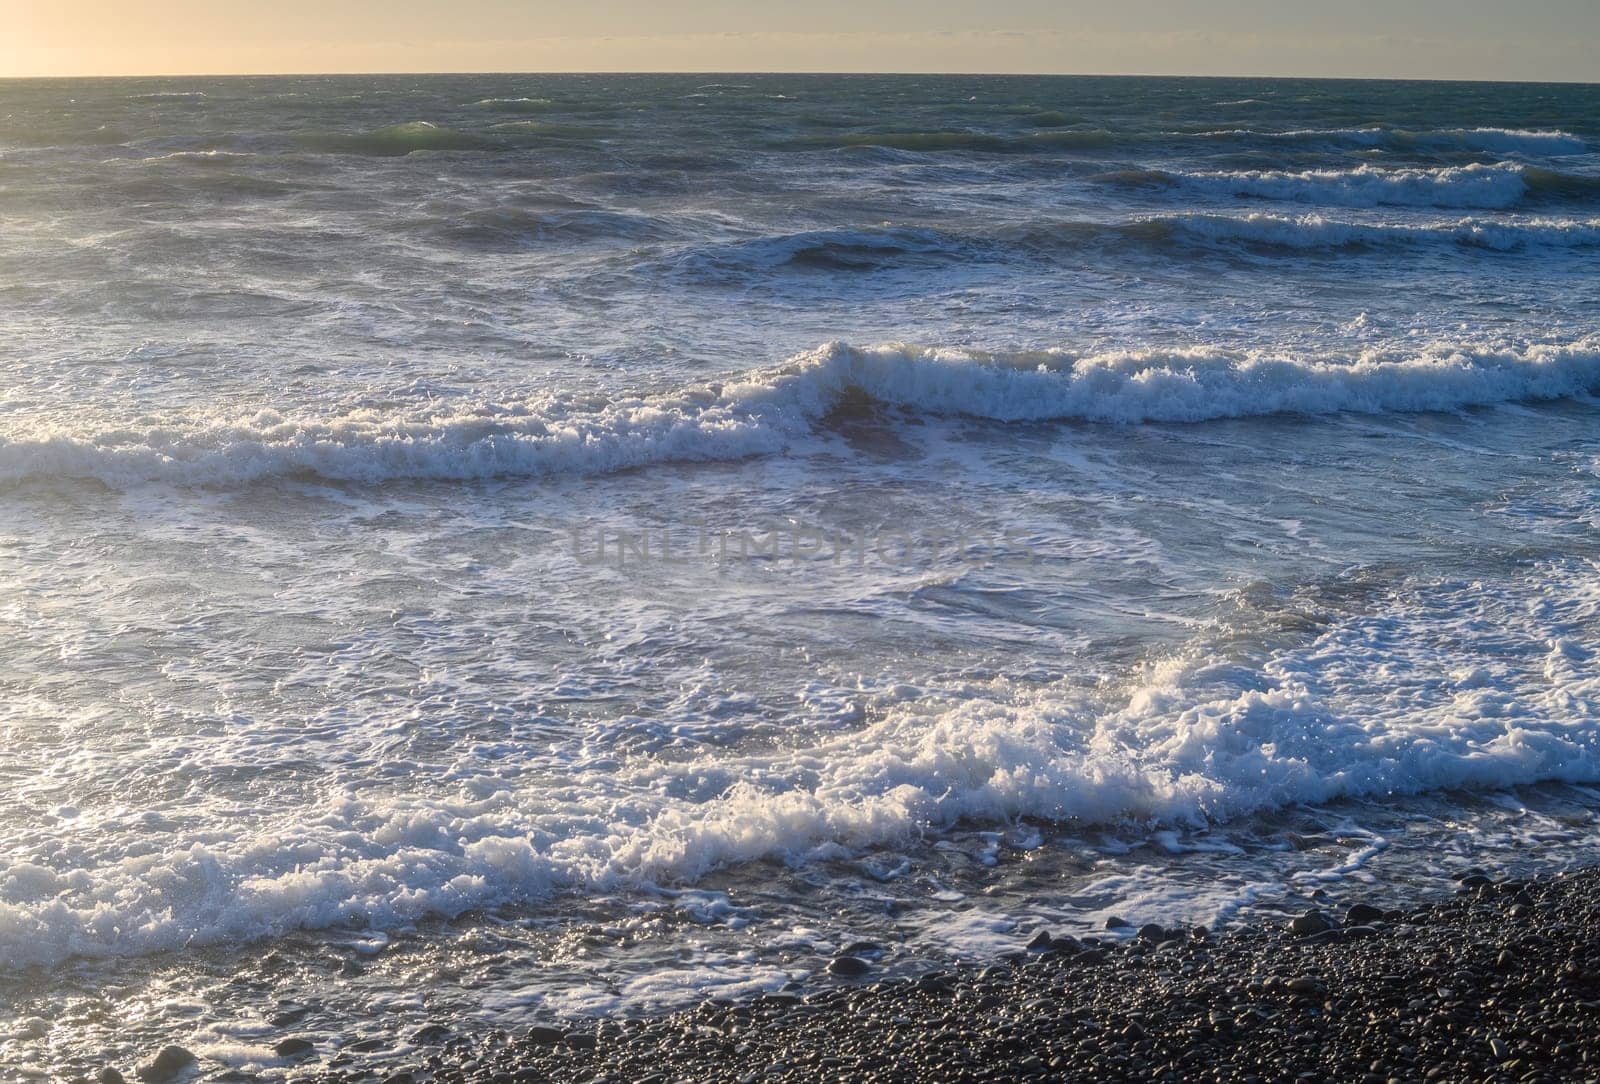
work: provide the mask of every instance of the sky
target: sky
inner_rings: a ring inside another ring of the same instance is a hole
[[[473,71],[826,71],[1257,75],[1600,81],[1600,3],[1595,0],[1107,0],[586,0],[273,0],[0,0],[0,76]]]

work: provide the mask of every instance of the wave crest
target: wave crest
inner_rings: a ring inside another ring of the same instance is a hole
[[[1069,420],[1122,424],[1188,422],[1266,415],[1449,410],[1512,401],[1566,398],[1600,389],[1600,337],[1568,344],[1509,347],[1434,344],[1409,355],[1306,358],[1205,348],[1123,351],[1079,356],[1060,351],[1003,355],[894,345],[862,349],[836,342],[799,356],[785,365],[667,394],[588,402],[555,395],[511,404],[455,404],[397,415],[363,408],[332,417],[290,417],[267,411],[246,418],[184,417],[165,427],[78,433],[39,427],[0,439],[0,481],[78,477],[120,487],[147,483],[235,486],[266,478],[301,475],[371,484],[398,479],[465,480],[494,477],[595,474],[667,462],[730,460],[777,453],[815,434],[826,415],[847,402],[864,397],[885,407],[1010,422]]]
[[[1196,214],[1154,216],[1142,222],[1159,236],[1174,236],[1203,244],[1237,244],[1296,250],[1332,249],[1444,243],[1504,252],[1544,248],[1580,248],[1600,245],[1600,219],[1583,220],[1535,218],[1515,221],[1469,218],[1434,224],[1358,223],[1341,221],[1314,214],[1287,216],[1257,213],[1244,216]]]
[[[1588,151],[1587,143],[1578,136],[1561,130],[1511,129],[1486,127],[1426,130],[1416,130],[1379,126],[1353,128],[1299,129],[1275,132],[1246,129],[1222,129],[1191,133],[1196,136],[1210,139],[1283,141],[1363,148],[1402,150],[1429,149],[1536,155],[1578,155]]]

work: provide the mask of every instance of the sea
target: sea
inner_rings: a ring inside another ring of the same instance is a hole
[[[1037,930],[1122,938],[1107,920],[1229,927],[1361,899],[1389,906],[1447,891],[1468,869],[1543,874],[1600,859],[1600,86],[1100,77],[501,75],[0,81],[0,1063],[8,1080],[59,1079],[184,1045],[209,1075],[276,1080],[296,1070],[272,1048],[288,1034],[377,1068],[405,1065],[438,1036],[826,987],[832,958],[853,953],[881,976],[1004,957]]]

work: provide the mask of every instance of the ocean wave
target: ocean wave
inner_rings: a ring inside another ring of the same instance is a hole
[[[806,137],[782,145],[795,149],[880,148],[926,154],[956,152],[1007,154],[1144,145],[1172,141],[1202,140],[1276,144],[1291,143],[1328,147],[1420,152],[1488,153],[1534,157],[1579,155],[1588,152],[1586,140],[1565,131],[1488,128],[1416,130],[1382,126],[1274,131],[1245,128],[1209,129],[1196,131],[1142,132],[1066,127],[1077,119],[1040,113],[1047,123],[1036,124],[1039,130],[1022,134],[967,130],[883,131],[838,131]]]
[[[1224,171],[1174,174],[1162,171],[1125,171],[1101,176],[1103,181],[1128,186],[1148,185],[1173,186],[1212,196],[1296,202],[1345,207],[1407,206],[1473,209],[1509,209],[1521,203],[1529,193],[1528,170],[1514,163],[1474,165],[1436,169],[1387,169],[1364,165],[1351,170],[1269,171]],[[1544,188],[1551,189],[1549,178],[1558,176],[1541,170]]]
[[[518,120],[496,123],[489,126],[491,131],[513,135],[523,135],[538,136],[553,139],[597,139],[616,134],[616,128],[587,124],[563,124],[537,120]]]
[[[771,368],[676,392],[595,402],[553,395],[512,403],[452,403],[409,412],[357,409],[331,416],[290,416],[266,410],[250,416],[185,415],[160,426],[83,432],[54,427],[14,425],[0,443],[0,481],[48,478],[92,479],[117,487],[154,483],[232,487],[267,478],[301,475],[372,484],[398,479],[465,480],[495,477],[597,474],[663,463],[729,460],[778,453],[817,435],[824,418],[845,403],[864,398],[888,408],[1006,422],[1083,421],[1108,423],[1191,422],[1265,415],[1436,411],[1516,401],[1573,397],[1600,389],[1600,337],[1562,345],[1507,346],[1436,343],[1399,355],[1370,352],[1344,357],[1306,357],[1204,348],[1110,352],[1080,356],[1060,351],[1005,355],[902,346],[865,348],[833,343]]]
[[[66,848],[0,869],[0,969],[57,964],[73,956],[127,956],[347,924],[380,929],[497,906],[542,901],[562,892],[625,891],[691,883],[716,870],[761,860],[834,860],[873,847],[902,847],[960,824],[1001,824],[1024,818],[1140,829],[1208,825],[1292,805],[1435,790],[1600,780],[1600,681],[1591,646],[1600,630],[1600,567],[1586,559],[1550,560],[1504,582],[1401,582],[1344,611],[1319,606],[1316,629],[1269,650],[1237,642],[1257,635],[1248,627],[1227,630],[1235,641],[1197,641],[1097,694],[1070,684],[997,680],[878,706],[861,729],[760,752],[710,750],[682,762],[634,761],[574,775],[560,799],[508,777],[502,767],[458,769],[457,786],[415,792],[350,784],[283,816],[255,818],[202,834],[142,832],[114,847]]]
[[[426,121],[415,121],[366,132],[346,133],[308,133],[297,136],[295,142],[305,149],[326,153],[382,157],[397,157],[419,152],[436,151],[480,151],[493,149],[497,144],[478,136],[441,127]]]
[[[1242,216],[1198,214],[1155,216],[1142,220],[1144,228],[1162,237],[1170,236],[1206,244],[1236,244],[1304,250],[1447,244],[1503,252],[1548,248],[1559,249],[1600,246],[1600,217],[1580,220],[1537,218],[1510,220],[1466,218],[1451,222],[1427,224],[1345,222],[1314,214],[1288,216],[1259,213]]]
[[[495,111],[520,113],[543,112],[553,108],[555,103],[551,99],[528,97],[504,97],[483,99],[473,103],[476,107]]]
[[[649,269],[709,281],[784,268],[826,271],[867,271],[914,262],[946,262],[982,256],[983,242],[932,229],[886,228],[877,230],[840,228],[814,230],[699,246],[647,265]]]
[[[526,248],[539,245],[564,244],[578,245],[611,242],[637,243],[671,237],[676,232],[666,220],[651,216],[591,207],[532,209],[511,207],[480,209],[444,222],[429,223],[429,228],[449,243],[487,251]]]
[[[147,157],[141,160],[147,164],[166,162],[192,163],[199,165],[223,165],[257,157],[253,152],[233,151],[218,149],[176,151]]]
[[[35,148],[73,147],[78,146],[105,147],[119,146],[130,142],[134,138],[125,130],[111,125],[70,127],[60,128],[48,125],[33,125],[26,123],[7,123],[7,118],[0,118],[0,146]]]
[[[1379,126],[1353,128],[1297,129],[1277,132],[1248,129],[1215,129],[1187,134],[1200,138],[1235,140],[1257,140],[1314,143],[1360,148],[1453,150],[1535,155],[1577,155],[1587,152],[1587,144],[1582,138],[1561,130],[1504,129],[1491,127],[1418,130]]]
[[[1532,130],[1479,127],[1471,129],[1459,129],[1414,133],[1415,140],[1422,145],[1457,143],[1470,149],[1493,152],[1519,152],[1531,154],[1572,155],[1587,153],[1588,145],[1584,140],[1570,133],[1558,130]]]
[[[1057,111],[1030,112],[1020,117],[1023,122],[1038,128],[1060,128],[1085,123],[1085,118],[1077,115],[1067,114]]]
[[[1057,128],[1046,129],[1021,135],[1007,135],[970,131],[915,131],[875,133],[853,132],[813,136],[787,145],[797,149],[829,149],[880,148],[918,153],[963,152],[1002,154],[1097,148],[1115,144],[1119,139],[1114,133],[1104,130],[1069,130]]]

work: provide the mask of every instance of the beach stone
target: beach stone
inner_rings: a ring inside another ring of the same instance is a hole
[[[1288,981],[1286,988],[1290,994],[1302,997],[1319,997],[1325,990],[1325,985],[1317,978],[1310,976],[1301,976]]]
[[[1332,923],[1319,911],[1311,910],[1297,917],[1290,922],[1289,927],[1290,933],[1297,937],[1308,937],[1326,932],[1333,928]]]
[[[279,1041],[274,1048],[275,1054],[280,1057],[303,1057],[315,1053],[315,1047],[313,1043],[303,1038],[292,1037]]]
[[[441,1024],[430,1024],[416,1030],[410,1036],[411,1041],[420,1045],[435,1045],[441,1043],[451,1035],[451,1028]]]
[[[1041,929],[1028,941],[1025,947],[1030,950],[1036,951],[1040,951],[1051,947],[1053,939],[1050,933],[1046,930]]]
[[[859,977],[866,974],[870,971],[870,964],[858,957],[849,955],[842,955],[833,959],[828,966],[828,972],[843,977]]]
[[[101,1069],[96,1078],[99,1084],[126,1084],[123,1074],[115,1068],[107,1066]]]
[[[137,1070],[137,1074],[140,1079],[155,1084],[172,1080],[196,1063],[194,1055],[185,1048],[175,1045],[169,1045],[162,1048],[152,1060]]]
[[[1105,928],[1109,930],[1130,928],[1131,924],[1128,921],[1118,916],[1111,916],[1106,919],[1104,924]]]
[[[1149,942],[1160,942],[1165,940],[1167,932],[1164,927],[1154,923],[1149,923],[1139,928],[1137,935],[1141,940]]]
[[[1369,926],[1384,919],[1386,913],[1381,909],[1365,903],[1356,903],[1347,910],[1345,917],[1346,924],[1353,926]]]
[[[598,1038],[594,1034],[575,1032],[566,1036],[566,1046],[576,1050],[594,1050],[598,1045]]]
[[[556,1027],[544,1025],[533,1025],[528,1028],[524,1035],[525,1040],[531,1043],[542,1045],[551,1045],[559,1043],[565,1039],[567,1034],[564,1030]]]

